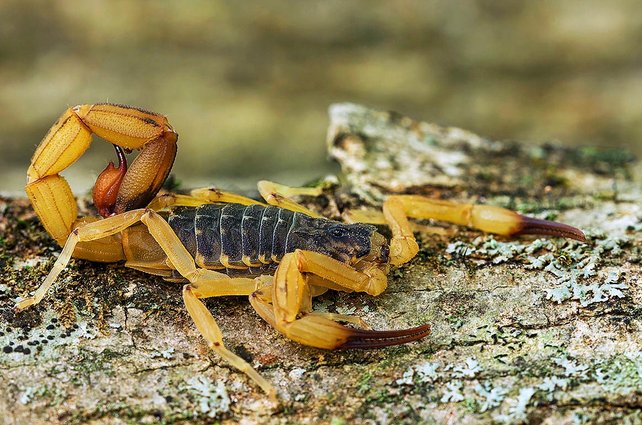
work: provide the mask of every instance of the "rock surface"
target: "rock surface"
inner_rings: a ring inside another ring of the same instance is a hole
[[[434,333],[421,342],[377,351],[323,352],[289,342],[262,322],[243,298],[214,299],[207,302],[225,334],[227,345],[257,367],[278,389],[282,402],[274,407],[244,375],[232,369],[208,351],[181,305],[180,286],[117,266],[74,261],[62,275],[55,290],[40,305],[18,314],[11,309],[16,299],[34,289],[50,269],[59,247],[46,235],[26,200],[0,200],[0,408],[2,424],[147,423],[319,423],[575,423],[638,420],[642,402],[641,262],[642,200],[639,172],[625,152],[495,143],[459,129],[446,128],[350,104],[339,104],[330,107],[329,153],[340,162],[348,184],[328,189],[323,197],[305,199],[306,204],[336,217],[346,209],[379,204],[387,193],[418,193],[448,199],[505,206],[532,215],[570,223],[587,231],[589,244],[552,239],[523,238],[512,241],[438,223],[426,223],[419,235],[421,251],[412,262],[391,272],[388,291],[376,298],[358,294],[327,294],[317,298],[316,309],[361,316],[375,328],[402,328],[430,322]]]

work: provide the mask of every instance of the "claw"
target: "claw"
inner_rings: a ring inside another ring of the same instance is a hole
[[[77,217],[76,203],[69,185],[59,173],[79,159],[90,145],[93,133],[117,146],[117,150],[120,161],[118,168],[111,164],[100,174],[93,197],[102,216],[106,216],[144,207],[150,202],[159,190],[170,171],[176,153],[178,137],[164,116],[132,107],[109,104],[90,105],[81,105],[68,109],[52,127],[40,144],[35,152],[28,170],[28,180],[26,191],[38,216],[48,232],[62,245],[74,227]],[[134,149],[142,151],[127,170],[125,166],[123,148],[126,152]]]
[[[506,236],[513,236],[525,234],[533,234],[554,236],[574,239],[586,243],[586,239],[582,231],[574,227],[561,223],[524,216],[513,211],[498,207],[482,205],[473,205],[470,210],[469,220],[466,224],[481,230]]]
[[[407,224],[406,216],[421,219],[430,219],[441,220],[460,225],[468,226],[485,232],[508,236],[513,236],[523,234],[537,234],[564,237],[586,242],[586,238],[581,230],[571,226],[555,222],[537,219],[521,215],[513,211],[500,207],[487,205],[465,204],[444,200],[432,199],[416,195],[393,195],[388,198],[384,204],[384,214],[388,210],[389,214],[386,219],[391,225],[393,232],[393,242],[397,247],[391,246],[391,264],[397,264],[405,262],[415,254],[413,247],[405,247],[402,243],[405,239],[412,240],[412,229]],[[401,252],[394,256],[392,250],[396,248]],[[404,252],[408,255],[399,255]]]
[[[540,219],[520,215],[521,221],[521,228],[514,233],[514,235],[527,234],[545,235],[568,238],[583,242],[587,242],[585,235],[581,230],[566,224]]]
[[[160,190],[171,170],[177,150],[177,134],[172,130],[164,132],[160,137],[146,144],[130,166],[123,178],[114,209],[114,213],[118,214],[127,211],[147,206]]]
[[[116,151],[119,161],[118,167],[114,166],[113,162],[110,162],[103,172],[98,177],[92,192],[94,203],[101,216],[106,217],[114,214],[114,210],[117,198],[122,182],[127,170],[127,161],[124,150],[117,145],[113,145]]]
[[[403,330],[381,331],[358,329],[345,326],[316,313],[309,313],[290,323],[275,323],[275,327],[289,338],[302,344],[325,349],[341,349],[360,348],[364,349],[379,348],[412,342],[423,338],[429,334],[431,327],[427,324],[418,327]]]
[[[257,290],[249,298],[251,303],[257,313],[266,321],[290,339],[305,345],[328,350],[359,348],[363,349],[378,348],[402,344],[419,340],[430,334],[431,325],[427,324],[414,328],[390,331],[377,331],[351,328],[340,324],[333,320],[328,319],[326,315],[314,312],[305,314],[292,322],[287,323],[276,320],[273,305],[268,301],[269,297],[261,290]]]
[[[359,348],[360,349],[371,349],[403,344],[419,340],[429,335],[431,331],[431,324],[425,324],[414,328],[392,331],[379,331],[355,329],[348,337],[346,342],[338,348],[345,349]]]

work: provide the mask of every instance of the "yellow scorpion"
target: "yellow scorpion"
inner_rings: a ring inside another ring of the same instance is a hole
[[[507,236],[531,233],[567,237],[584,241],[583,232],[568,225],[526,217],[509,210],[491,206],[462,204],[410,195],[389,196],[384,202],[381,214],[353,214],[358,220],[372,224],[346,224],[326,219],[291,200],[295,195],[319,195],[321,188],[292,188],[267,181],[259,181],[258,188],[264,202],[210,188],[192,190],[189,195],[175,194],[157,195],[170,171],[176,155],[178,136],[164,116],[134,107],[110,104],[79,105],[68,109],[51,128],[38,147],[29,166],[26,192],[46,230],[64,248],[48,275],[33,295],[18,302],[16,307],[20,310],[40,302],[72,257],[101,262],[124,262],[126,266],[184,284],[183,297],[188,312],[210,348],[226,361],[249,376],[272,398],[276,397],[275,388],[245,361],[225,347],[220,329],[201,299],[229,295],[248,296],[252,306],[263,319],[288,338],[302,344],[323,349],[352,348],[377,348],[419,340],[431,332],[428,324],[405,330],[381,331],[371,330],[359,317],[312,311],[312,298],[329,290],[365,292],[376,297],[385,290],[390,266],[398,266],[412,259],[419,250],[408,218],[441,220]],[[94,204],[102,217],[77,217],[76,201],[67,182],[59,173],[80,158],[91,143],[92,133],[113,144],[119,159],[119,166],[110,163],[98,177],[93,190]],[[388,225],[392,236],[389,242],[372,223]],[[141,150],[128,168],[124,150]]]

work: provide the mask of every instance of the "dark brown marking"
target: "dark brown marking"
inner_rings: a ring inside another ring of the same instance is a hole
[[[429,335],[432,328],[428,323],[417,327],[402,330],[384,331],[377,331],[346,328],[350,333],[345,343],[337,348],[346,349],[358,348],[361,349],[368,349],[379,348],[403,344],[419,340]]]
[[[121,104],[115,103],[106,102],[104,103],[98,103],[94,105],[103,105],[112,106],[139,111],[139,112],[160,117],[161,115],[152,111],[141,108],[128,105]]]
[[[147,123],[156,127],[160,127],[160,124],[156,121],[148,117],[145,117],[141,119],[143,122]]]
[[[554,236],[573,239],[584,243],[587,241],[583,232],[575,227],[561,223],[540,219],[520,215],[521,221],[520,229],[514,235],[528,234]]]

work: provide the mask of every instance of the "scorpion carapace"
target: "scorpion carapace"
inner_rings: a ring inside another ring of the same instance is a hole
[[[419,249],[408,218],[441,220],[507,236],[532,233],[567,237],[583,241],[585,236],[579,229],[563,224],[530,218],[498,207],[457,203],[412,195],[394,195],[384,200],[382,213],[356,211],[351,214],[352,220],[388,226],[392,235],[389,241],[368,224],[344,224],[322,218],[290,198],[299,195],[320,195],[322,188],[291,188],[266,181],[259,182],[258,188],[267,205],[252,199],[210,188],[196,189],[188,195],[170,194],[154,197],[168,174],[175,156],[178,136],[162,115],[123,105],[98,104],[72,107],[54,124],[37,149],[28,171],[27,193],[37,214],[50,234],[64,247],[48,276],[33,295],[17,303],[18,310],[39,303],[73,256],[96,261],[112,262],[126,260],[124,265],[174,281],[184,281],[183,298],[188,312],[210,348],[231,364],[248,375],[273,398],[276,393],[275,388],[242,359],[224,346],[221,331],[201,298],[244,294],[260,316],[289,339],[318,348],[376,348],[416,341],[429,335],[429,324],[403,330],[373,331],[359,317],[312,311],[312,298],[330,289],[379,295],[386,289],[388,268],[406,263],[416,255]],[[119,167],[110,166],[99,176],[94,192],[94,201],[104,219],[77,217],[76,203],[68,184],[58,173],[76,161],[90,145],[92,132],[114,144],[119,158]],[[127,167],[124,150],[141,149],[131,166]]]

